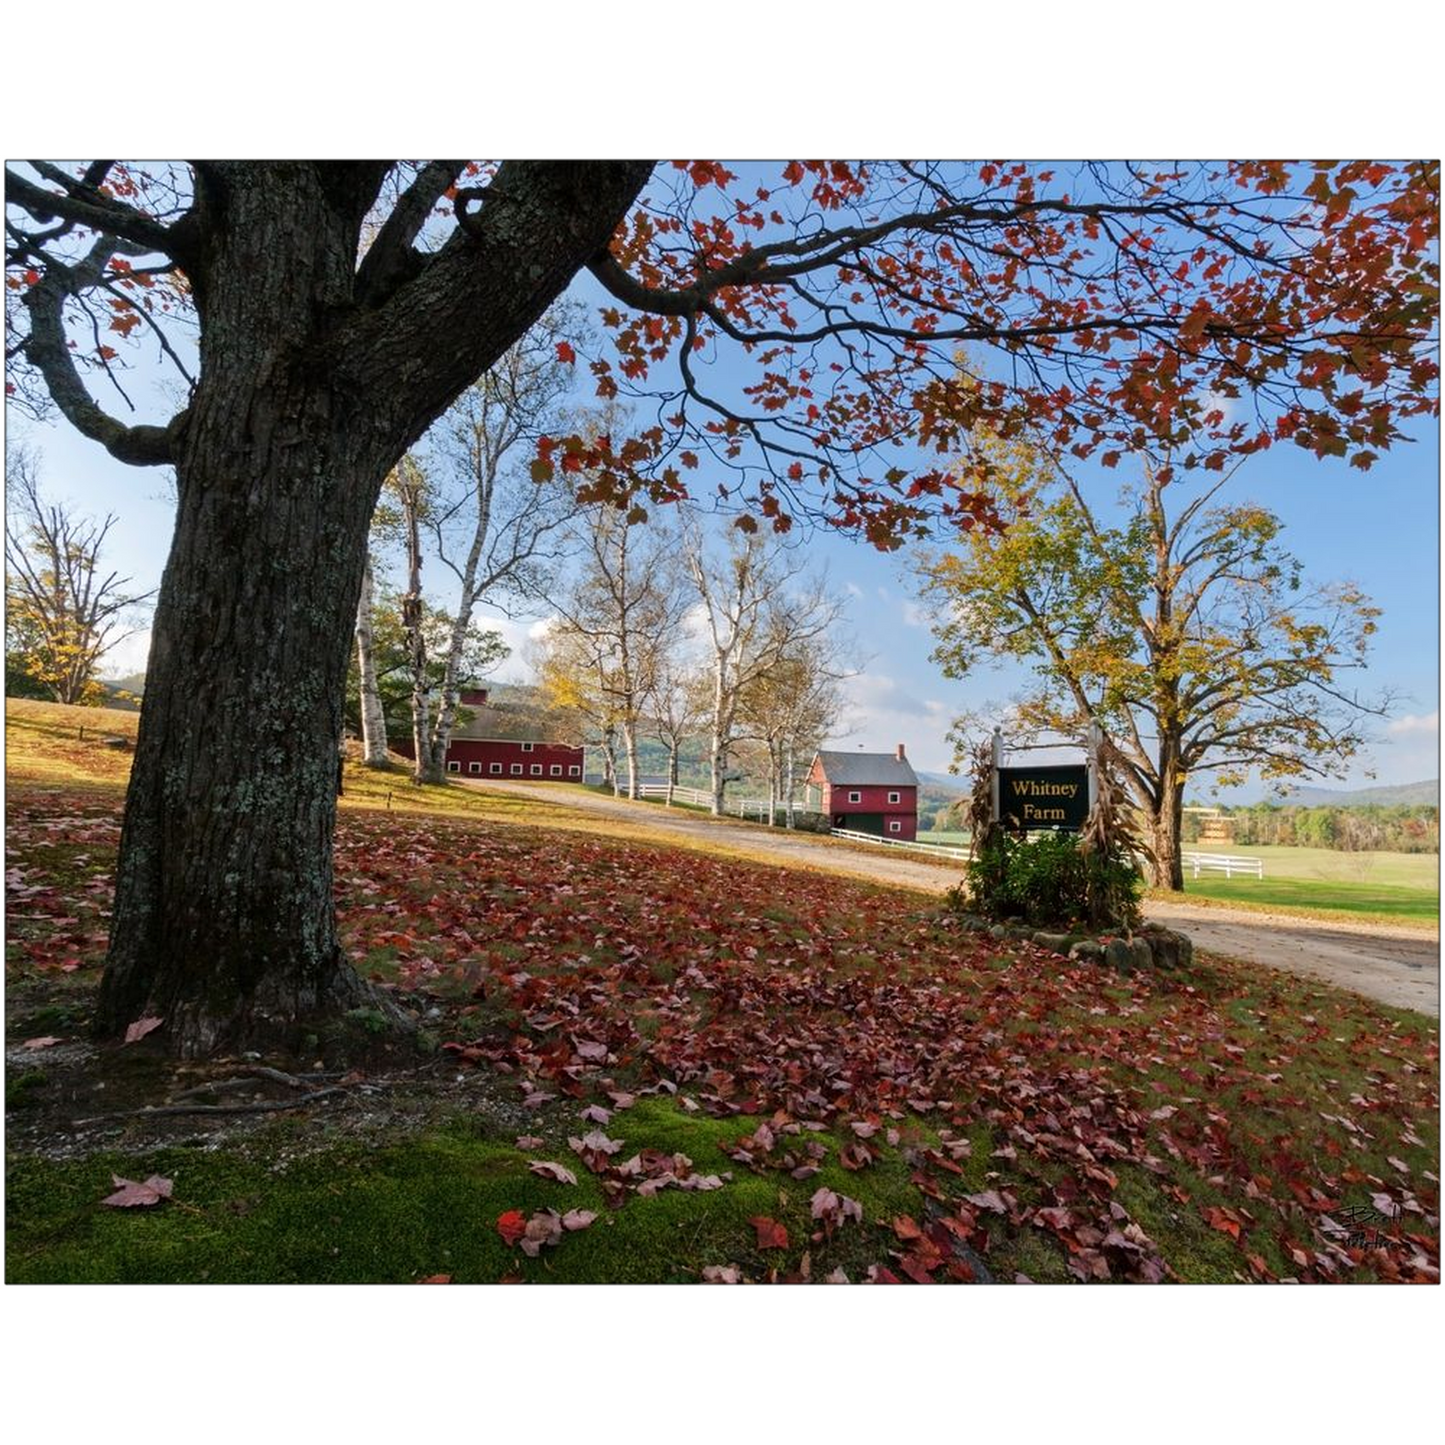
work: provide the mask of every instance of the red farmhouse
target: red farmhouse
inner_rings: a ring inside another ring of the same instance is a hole
[[[916,839],[918,778],[906,758],[903,745],[899,744],[895,754],[820,750],[814,757],[806,782],[822,791],[819,811],[830,816],[833,827],[906,840]]]
[[[582,781],[585,751],[579,746],[537,738],[517,738],[486,735],[500,728],[506,728],[512,720],[500,715],[501,709],[488,705],[488,690],[463,687],[458,695],[461,704],[475,713],[470,722],[454,731],[447,750],[446,768],[449,773],[475,777],[563,781]],[[395,740],[390,746],[409,757],[414,752],[410,738]]]

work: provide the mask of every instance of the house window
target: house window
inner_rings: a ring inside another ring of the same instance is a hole
[[[482,770],[480,762],[473,761],[468,764],[468,771],[472,774],[480,774]]]
[[[534,743],[530,742],[523,742],[520,749],[524,752],[532,752],[534,749]]]
[[[460,762],[456,761],[449,761],[447,764],[447,768],[448,772],[456,773],[460,772]]]
[[[553,764],[550,768],[550,774],[554,777],[561,777],[563,774],[563,767],[559,764]]]
[[[890,820],[888,826],[890,833],[901,833],[902,825],[900,820]]]
[[[861,791],[854,790],[848,793],[848,802],[853,803],[862,803]]]
[[[578,765],[570,765],[568,770],[569,776],[576,777],[581,777],[581,767]]]
[[[503,772],[503,765],[499,762],[491,762],[489,766],[490,773],[494,775],[501,775]]]
[[[524,771],[522,763],[513,763],[511,766],[511,773],[514,775],[521,775]]]
[[[531,774],[534,776],[542,776],[544,771],[543,765],[535,763],[531,765]]]
[[[898,804],[901,800],[901,794],[897,791],[890,791],[887,795],[887,800],[889,804]]]

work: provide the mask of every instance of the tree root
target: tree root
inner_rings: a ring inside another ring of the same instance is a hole
[[[231,1105],[180,1104],[147,1107],[98,1115],[72,1121],[73,1127],[121,1119],[143,1117],[152,1118],[199,1115],[204,1116],[227,1116],[301,1108],[328,1097],[347,1094],[349,1090],[339,1087],[332,1087],[308,1093],[297,1098]]]

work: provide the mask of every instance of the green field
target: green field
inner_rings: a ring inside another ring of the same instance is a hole
[[[1265,878],[1226,878],[1214,872],[1194,879],[1186,866],[1185,894],[1222,901],[1379,915],[1408,922],[1431,923],[1439,918],[1439,860],[1437,856],[1390,853],[1348,853],[1325,849],[1272,846],[1207,845],[1185,850],[1262,859]]]

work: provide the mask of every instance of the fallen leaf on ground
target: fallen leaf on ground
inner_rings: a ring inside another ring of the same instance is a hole
[[[174,1186],[172,1180],[153,1174],[141,1184],[112,1174],[113,1183],[117,1186],[116,1191],[101,1201],[103,1205],[115,1207],[142,1207],[155,1205],[170,1197]]]
[[[526,1219],[520,1210],[510,1210],[498,1217],[497,1222],[498,1231],[508,1245],[515,1245],[526,1231]]]
[[[577,1177],[571,1170],[560,1164],[549,1161],[532,1161],[529,1165],[530,1172],[548,1178],[564,1184],[573,1185],[577,1184]]]
[[[757,1245],[759,1249],[787,1248],[789,1242],[786,1228],[770,1218],[762,1216],[756,1216],[749,1219],[749,1223],[753,1225],[757,1234]]]
[[[136,1042],[163,1025],[164,1019],[154,1016],[137,1019],[128,1026],[124,1038],[125,1045]]]

